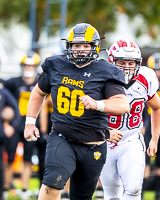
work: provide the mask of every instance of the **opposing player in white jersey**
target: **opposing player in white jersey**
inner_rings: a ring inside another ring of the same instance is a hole
[[[150,68],[143,66],[140,67],[142,59],[140,49],[134,42],[127,40],[119,40],[110,47],[109,52],[108,60],[123,70],[126,82],[125,90],[128,100],[130,103],[130,112],[123,115],[109,115],[109,123],[111,138],[107,143],[107,158],[100,177],[104,191],[104,200],[141,200],[141,192],[145,167],[145,145],[143,135],[140,133],[143,126],[142,111],[143,111],[145,101],[152,109],[152,136],[147,152],[149,156],[154,156],[157,150],[157,146],[160,130],[160,99],[156,92],[158,88],[158,81],[155,72]]]

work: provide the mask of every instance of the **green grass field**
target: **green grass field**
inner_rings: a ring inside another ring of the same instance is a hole
[[[13,182],[13,184],[15,188],[15,189],[10,190],[9,195],[9,197],[5,200],[21,200],[20,196],[18,195],[16,195],[16,190],[19,189],[20,191],[21,187],[21,183],[20,179],[15,179]],[[36,178],[31,178],[29,184],[29,189],[32,193],[33,195],[27,200],[35,200],[38,198],[35,195],[35,194],[39,187],[39,180]],[[155,200],[155,192],[150,191],[146,191],[143,196],[143,200]],[[96,200],[94,196],[93,195],[93,200]]]
[[[143,199],[144,200],[155,200],[155,193],[153,192],[148,192],[150,191],[146,192],[145,193]],[[13,196],[10,191],[10,196],[6,199],[9,200],[21,200],[20,196],[17,195]],[[35,200],[38,198],[34,197],[30,197],[30,199],[28,200]],[[96,200],[94,197],[93,200]]]
[[[147,191],[144,193],[143,200],[155,200],[155,192],[150,191]]]
[[[21,200],[20,196],[16,194],[18,190],[19,192],[22,188],[21,187],[21,180],[19,179],[15,179],[13,180],[13,184],[15,188],[15,189],[10,190],[9,195],[9,197],[5,200]],[[35,193],[36,195],[36,192],[39,188],[39,180],[36,178],[31,178],[29,184],[29,188],[28,188],[32,194],[32,196],[27,200],[35,200],[37,199]]]

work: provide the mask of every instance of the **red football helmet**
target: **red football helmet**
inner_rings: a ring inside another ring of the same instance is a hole
[[[108,61],[116,65],[116,61],[119,60],[125,60],[129,61],[133,60],[137,63],[136,66],[137,67],[132,68],[132,73],[130,69],[123,66],[119,66],[124,72],[125,80],[127,85],[133,78],[133,77],[137,76],[140,66],[142,61],[141,52],[139,48],[133,41],[127,40],[118,40],[111,46],[108,52]]]

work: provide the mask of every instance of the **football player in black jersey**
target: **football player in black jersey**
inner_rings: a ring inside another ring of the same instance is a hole
[[[27,111],[26,124],[24,134],[25,139],[31,142],[40,137],[38,128],[34,126],[45,96],[51,93],[53,104],[53,111],[51,115],[52,126],[52,130],[48,137],[45,158],[45,169],[38,200],[60,200],[61,196],[61,191],[70,177],[70,200],[91,200],[97,184],[100,173],[106,158],[106,138],[109,138],[108,123],[108,113],[121,114],[129,111],[129,105],[124,92],[123,86],[125,82],[123,72],[115,66],[104,60],[97,59],[100,48],[100,37],[98,31],[91,25],[87,23],[79,23],[70,29],[66,43],[66,55],[60,55],[47,58],[42,65],[43,72],[39,78],[37,83],[31,93]]]
[[[44,172],[43,171],[44,168],[42,163],[44,163],[45,144],[41,142],[42,140],[37,141],[39,142],[30,143],[25,140],[23,136],[23,133],[25,124],[25,120],[27,112],[27,107],[31,91],[36,84],[37,82],[37,66],[38,66],[40,62],[40,58],[39,54],[33,51],[29,51],[21,58],[21,63],[22,75],[10,79],[5,81],[5,86],[15,97],[19,105],[19,111],[21,115],[21,121],[17,131],[18,133],[13,137],[9,139],[7,147],[7,151],[9,156],[8,159],[8,164],[5,169],[5,177],[4,190],[6,191],[10,189],[10,183],[12,179],[12,163],[13,163],[18,142],[22,142],[24,147],[24,152],[23,156],[24,166],[22,174],[22,190],[21,197],[24,199],[28,199],[29,194],[27,190],[29,185],[29,181],[32,173],[31,165],[32,167],[31,158],[33,153],[33,149],[39,145],[41,145],[39,149],[43,152],[41,152],[39,158],[40,164],[40,171]],[[37,123],[39,122],[37,119]]]
[[[19,114],[18,105],[15,98],[14,97],[3,85],[0,80],[0,112],[1,110],[0,117],[0,200],[2,200],[2,193],[4,197],[3,190],[3,186],[4,180],[3,182],[4,177],[3,164],[3,157],[4,145],[6,141],[6,139],[12,137],[15,133],[16,135],[16,129],[19,125],[20,116]],[[8,110],[10,112],[4,113],[4,109],[8,107],[9,109],[9,107],[13,109],[13,113],[12,113]],[[5,113],[5,117],[4,115]]]

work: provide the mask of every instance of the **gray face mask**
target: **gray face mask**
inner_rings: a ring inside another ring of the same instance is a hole
[[[116,64],[117,67],[121,69],[124,73],[125,83],[127,84],[134,78],[132,77],[136,77],[138,75],[139,67],[140,67],[137,63],[135,67],[127,67]]]
[[[125,83],[128,84],[132,78],[133,78],[134,74],[130,72],[126,73],[124,73]]]
[[[36,77],[36,73],[37,75],[36,71],[25,71],[24,69],[23,74],[23,76],[27,78],[29,78]]]

